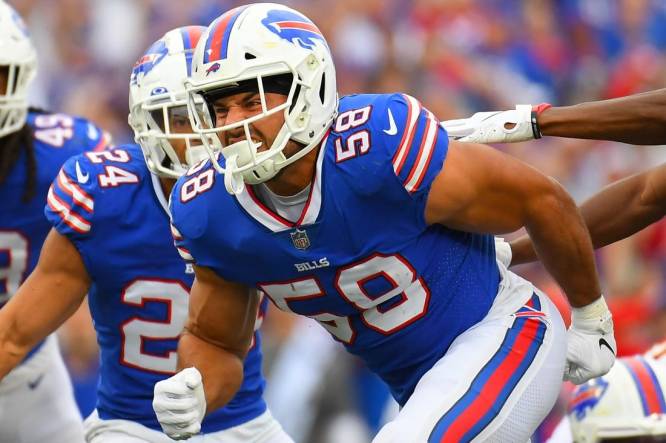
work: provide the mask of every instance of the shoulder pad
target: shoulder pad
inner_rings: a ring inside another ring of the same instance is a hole
[[[96,152],[86,152],[72,157],[65,162],[49,189],[45,211],[47,218],[60,233],[71,235],[80,235],[89,233],[93,227],[93,218],[100,209],[95,206],[109,190],[140,183],[143,175],[147,173],[147,169],[143,163],[143,158],[137,158],[140,154],[135,146],[129,145],[113,149]],[[107,204],[105,209],[108,213],[113,205]]]
[[[440,171],[448,149],[448,137],[436,118],[431,112],[422,106],[418,100],[406,94],[377,94],[346,97],[341,100],[340,112],[331,130],[337,163],[356,158],[362,159],[364,174],[371,172],[380,177],[384,177],[387,170],[398,179],[401,185],[410,195],[429,188],[430,184]]]

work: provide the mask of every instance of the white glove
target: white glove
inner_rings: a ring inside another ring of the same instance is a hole
[[[506,267],[508,268],[510,266],[512,258],[512,251],[509,243],[505,241],[503,237],[495,237],[495,243],[496,259]]]
[[[201,424],[206,410],[206,404],[201,375],[197,368],[191,367],[183,370],[171,377],[155,384],[154,391],[153,408],[165,434],[175,440],[182,440],[187,439],[199,433],[201,428]]]
[[[451,139],[463,142],[490,143],[520,142],[542,137],[535,117],[533,121],[533,105],[517,105],[515,110],[488,112],[478,112],[466,119],[449,120],[441,122]]]
[[[614,364],[617,348],[614,336],[612,316],[602,295],[597,301],[583,307],[572,309],[572,323],[567,332],[567,354],[564,378],[576,384],[581,384],[592,378],[606,374]]]

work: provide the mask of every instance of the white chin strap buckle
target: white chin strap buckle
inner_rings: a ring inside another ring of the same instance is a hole
[[[189,168],[200,162],[209,158],[208,153],[206,149],[203,145],[195,145],[193,146],[189,146],[185,153],[186,161]]]
[[[233,157],[235,157],[235,167],[243,167],[254,162],[256,158],[257,149],[261,146],[261,143],[255,143],[245,139],[232,144],[221,149],[221,152],[227,161]]]
[[[225,186],[228,192],[233,195],[237,195],[243,191],[247,177],[252,185],[256,181],[252,179],[252,169],[241,173],[237,172],[239,168],[256,163],[256,155],[261,143],[256,143],[245,139],[232,144],[226,147],[222,148],[221,152],[225,158]]]
[[[225,187],[228,193],[232,195],[238,195],[243,191],[245,187],[245,183],[242,177],[238,174],[233,172],[237,167],[237,153],[228,157],[225,156],[225,164],[224,181]]]

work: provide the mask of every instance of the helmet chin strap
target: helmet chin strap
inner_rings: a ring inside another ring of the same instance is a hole
[[[200,162],[209,158],[206,148],[202,145],[193,145],[195,146],[190,145],[185,153],[186,162],[189,167],[191,167]]]
[[[232,195],[239,195],[245,189],[245,184],[241,176],[240,178],[237,173],[233,173],[232,170],[237,169],[237,162],[238,154],[231,154],[229,157],[225,156],[225,166],[224,181],[225,187],[228,193]]]
[[[262,144],[253,142],[246,139],[232,144],[220,150],[225,158],[225,186],[228,192],[236,195],[242,191],[245,183],[250,184],[258,184],[269,180],[275,176],[279,171],[279,166],[285,160],[283,152],[276,153],[273,158],[266,159],[261,162],[252,168],[241,172],[237,172],[238,169],[251,164],[256,161],[257,151]]]

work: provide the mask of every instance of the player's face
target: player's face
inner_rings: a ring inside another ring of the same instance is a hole
[[[168,133],[173,134],[192,134],[193,132],[188,115],[187,106],[183,105],[184,106],[173,106],[168,108]],[[183,139],[175,139],[171,138],[169,142],[176,152],[181,162],[185,162],[185,152],[187,148],[187,142]],[[166,125],[163,124],[163,114],[161,110],[154,113],[153,118],[158,124],[163,133],[167,133]],[[190,139],[190,144],[193,144],[194,140]]]
[[[259,92],[244,92],[221,98],[213,103],[216,123],[218,127],[235,123],[254,116],[262,112],[262,107]],[[250,124],[250,134],[254,142],[261,142],[260,151],[268,149],[273,143],[284,122],[284,116],[282,112],[278,112],[260,119]],[[221,134],[222,143],[226,146],[245,139],[245,133],[243,127],[239,127],[225,132]],[[269,110],[284,103],[287,99],[286,95],[275,93],[265,93],[266,106]]]

